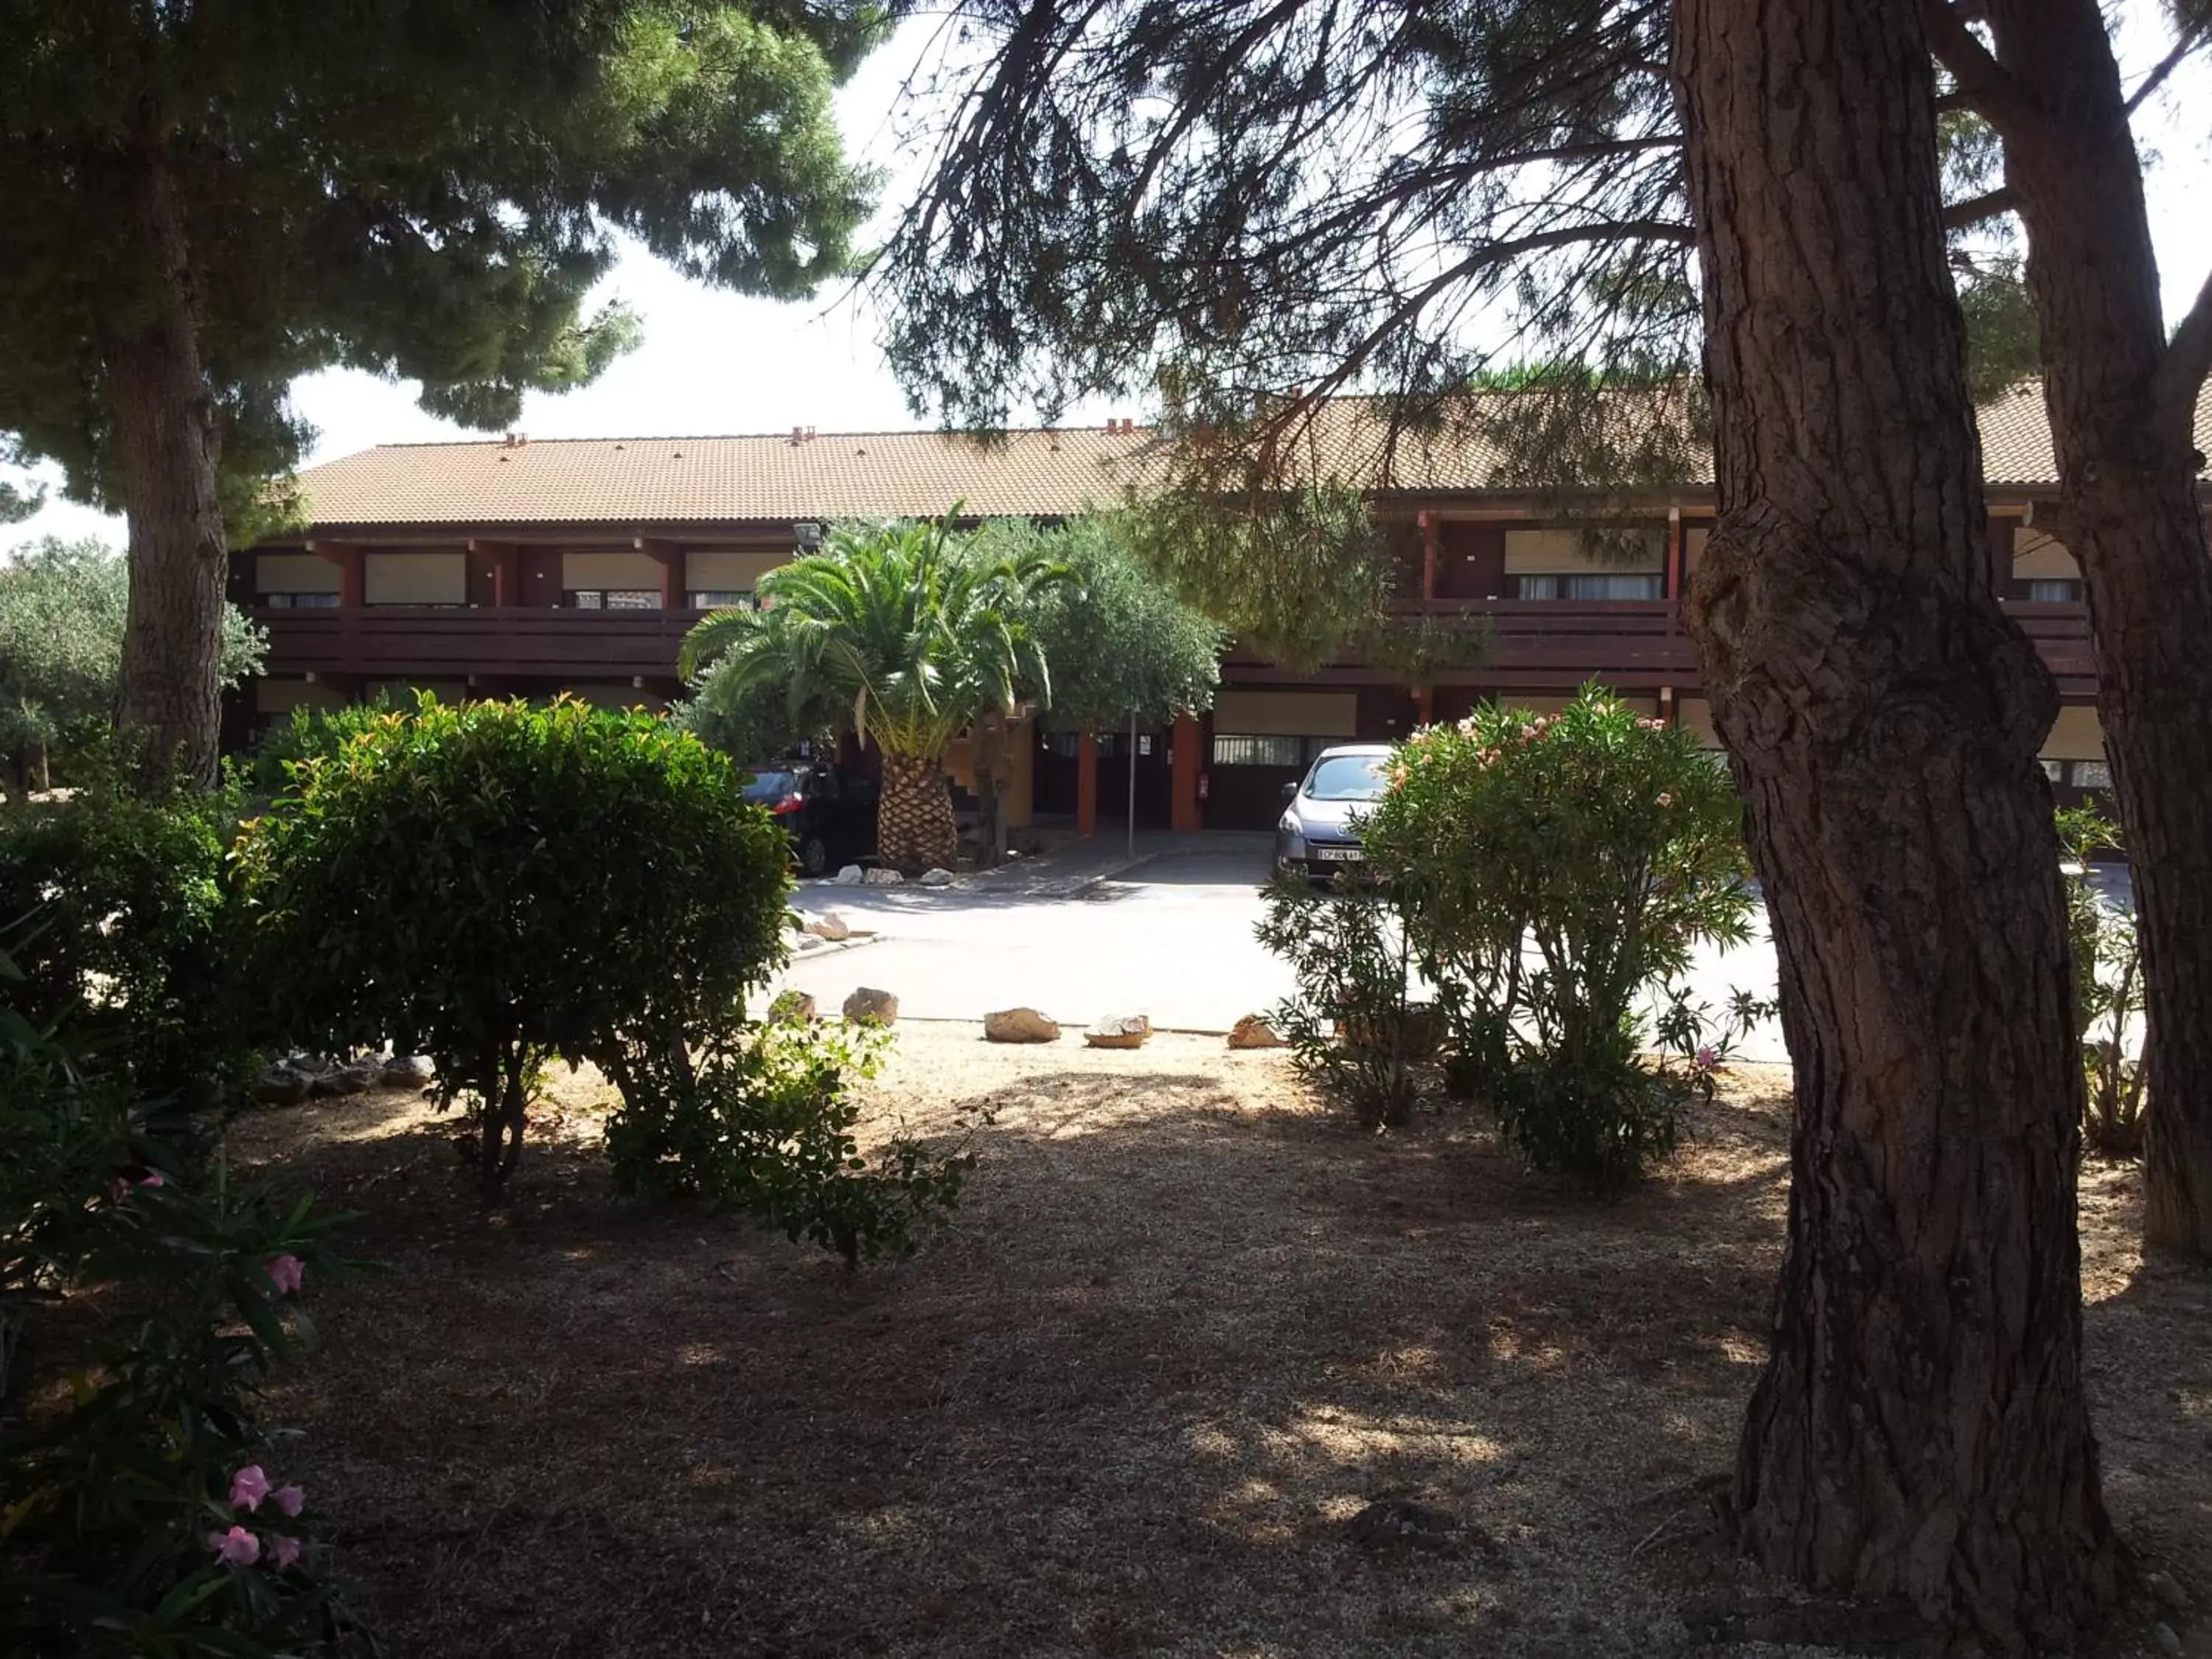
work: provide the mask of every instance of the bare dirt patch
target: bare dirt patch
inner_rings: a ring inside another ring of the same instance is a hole
[[[1164,1035],[1135,1054],[986,1045],[975,1027],[908,1027],[874,1095],[873,1130],[949,1133],[958,1113],[989,1105],[980,1164],[957,1225],[914,1261],[860,1273],[744,1221],[624,1206],[610,1194],[593,1141],[605,1091],[589,1073],[563,1083],[534,1130],[509,1214],[477,1219],[444,1121],[407,1095],[316,1103],[241,1124],[237,1152],[362,1215],[349,1243],[386,1268],[313,1297],[325,1347],[289,1380],[276,1414],[308,1431],[299,1457],[320,1509],[346,1517],[342,1559],[396,1655],[1110,1655],[1274,1656],[1783,1652],[1755,1644],[1699,1645],[1699,1607],[1769,1591],[1717,1545],[1702,1478],[1725,1469],[1758,1360],[1785,1205],[1787,1104],[1781,1073],[1741,1073],[1665,1179],[1618,1206],[1590,1209],[1532,1191],[1486,1130],[1449,1118],[1379,1141],[1306,1097],[1279,1055]],[[2212,1296],[2204,1276],[2138,1260],[2134,1171],[2095,1164],[2083,1182],[2091,1373],[2113,1509],[2131,1540],[2212,1608]]]

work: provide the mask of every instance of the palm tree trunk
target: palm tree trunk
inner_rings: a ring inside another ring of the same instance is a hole
[[[884,753],[878,840],[878,859],[910,877],[933,867],[951,868],[957,857],[957,835],[943,772],[935,759],[887,752]]]

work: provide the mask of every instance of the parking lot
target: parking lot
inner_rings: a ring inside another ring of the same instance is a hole
[[[781,983],[813,994],[827,1013],[860,985],[886,989],[900,998],[902,1018],[977,1020],[993,1009],[1030,1006],[1074,1029],[1106,1016],[1145,1013],[1161,1029],[1222,1031],[1247,1012],[1264,1012],[1291,988],[1286,969],[1253,938],[1272,850],[1267,836],[1218,833],[1197,836],[1139,836],[1137,863],[1124,868],[1108,849],[1083,843],[1040,866],[1008,868],[947,890],[803,885],[797,903],[808,911],[837,910],[855,930],[873,930],[866,943],[812,953],[794,963]],[[1735,988],[1772,997],[1775,969],[1761,919],[1755,943],[1732,952],[1702,954],[1691,975],[1695,995],[1717,1007]],[[1759,1030],[1741,1053],[1745,1060],[1785,1060],[1778,1027]]]

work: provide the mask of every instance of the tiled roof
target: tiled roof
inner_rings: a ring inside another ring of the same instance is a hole
[[[933,431],[759,436],[473,441],[380,447],[306,470],[301,480],[311,522],[320,525],[678,523],[934,515],[963,501],[965,513],[983,517],[1061,514],[1111,502],[1159,446],[1152,433],[1096,428],[1015,432],[992,444]]]
[[[307,470],[301,477],[311,522],[320,526],[743,523],[943,514],[958,501],[975,517],[1058,515],[1108,503],[1164,471],[1164,441],[1151,430],[1096,428],[1018,431],[990,442],[933,431],[720,437],[475,441],[380,447]],[[1388,485],[1411,494],[1514,490],[1506,445],[1480,420],[1449,423],[1440,432],[1401,434],[1391,452]],[[2029,385],[1994,400],[1979,411],[1986,482],[1997,487],[2055,488],[2057,474],[2039,388]],[[1388,440],[1376,404],[1351,398],[1324,407],[1305,439],[1300,470],[1372,482]],[[2197,447],[2212,453],[2212,395],[2198,409]],[[1688,487],[1711,486],[1710,461],[1701,455]]]

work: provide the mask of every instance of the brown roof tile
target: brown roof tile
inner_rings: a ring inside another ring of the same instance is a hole
[[[936,514],[962,501],[966,513],[981,517],[1060,515],[1106,504],[1164,470],[1163,440],[1148,429],[1088,428],[1017,431],[991,443],[934,431],[820,434],[794,442],[789,435],[477,441],[380,447],[307,470],[301,478],[312,524],[321,526],[514,526],[736,523]],[[1389,470],[1391,488],[1415,495],[1512,489],[1505,448],[1477,422],[1400,438]],[[1979,413],[1987,483],[2027,489],[2056,486],[2056,465],[2039,388],[2028,385],[1990,402]],[[1349,398],[1323,409],[1305,443],[1312,470],[1341,477],[1373,477],[1386,441],[1375,404]],[[2212,453],[2212,393],[2199,404],[2197,444]],[[1692,485],[1711,483],[1708,465],[1698,466]]]

